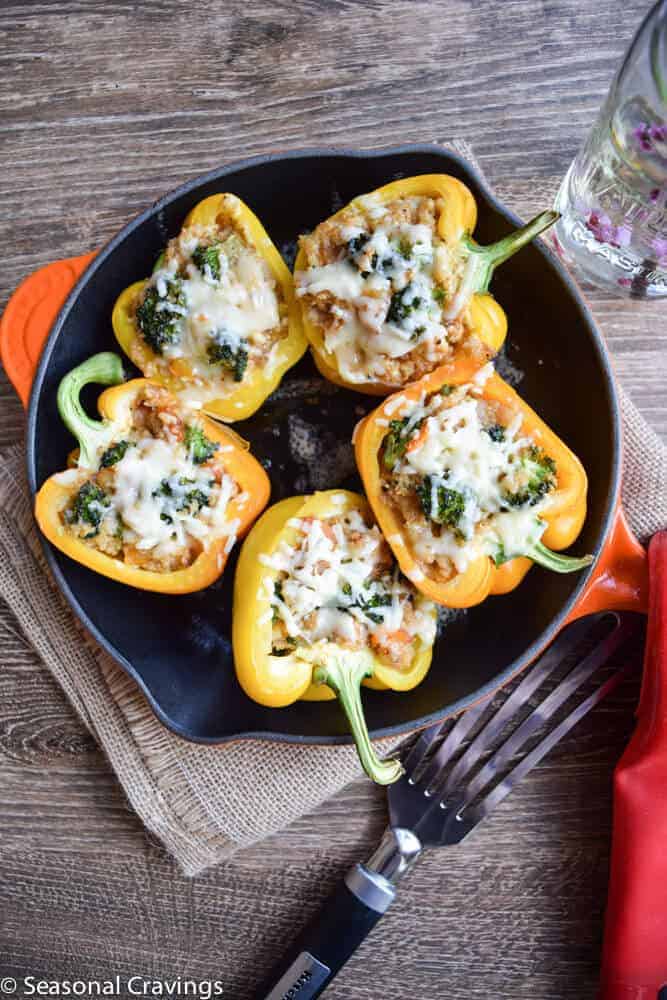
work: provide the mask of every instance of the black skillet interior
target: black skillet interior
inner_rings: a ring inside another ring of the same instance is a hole
[[[94,352],[116,348],[109,318],[119,291],[149,271],[168,238],[177,233],[187,212],[204,197],[227,189],[244,199],[263,221],[272,238],[291,262],[295,239],[354,196],[396,178],[421,173],[450,173],[466,181],[478,201],[479,219],[475,235],[480,243],[495,241],[517,222],[492,199],[475,173],[458,157],[429,146],[367,153],[309,152],[257,159],[212,173],[177,190],[133,222],[100,254],[64,307],[42,358],[31,401],[28,443],[29,476],[33,490],[63,465],[72,442],[56,413],[56,387],[63,374]],[[94,574],[47,546],[47,553],[62,589],[87,627],[143,688],[158,715],[168,726],[189,739],[216,742],[256,733],[275,739],[333,742],[346,738],[346,724],[335,702],[299,703],[281,710],[264,708],[244,696],[235,679],[230,641],[232,558],[221,581],[204,592],[174,598],[131,589]],[[531,245],[501,267],[491,287],[510,317],[509,347],[499,369],[519,382],[519,390],[582,459],[590,479],[589,514],[576,551],[596,551],[605,537],[618,483],[618,421],[613,385],[601,341],[572,283],[549,254]],[[465,705],[524,665],[555,632],[584,582],[581,574],[558,576],[535,567],[521,588],[453,618],[440,635],[429,675],[415,691],[399,694],[365,691],[364,698],[370,728],[378,735],[409,730]],[[254,417],[237,426],[271,476],[273,502],[293,493],[340,486],[358,487],[349,439],[357,419],[375,404],[372,399],[324,383],[307,357],[285,377],[282,386]],[[92,413],[97,391],[86,400]]]

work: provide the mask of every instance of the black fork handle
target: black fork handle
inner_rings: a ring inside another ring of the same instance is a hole
[[[255,994],[256,1000],[309,1000],[319,997],[388,909],[395,896],[395,887],[385,877],[359,864],[349,871],[319,912],[305,928],[273,971],[263,987]]]

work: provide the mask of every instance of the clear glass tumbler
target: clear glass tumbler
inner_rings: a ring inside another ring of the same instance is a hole
[[[558,251],[582,276],[596,284],[636,298],[667,296],[667,0],[655,4],[640,27],[615,78],[597,120],[562,183],[555,206],[562,215],[555,228],[555,240]]]

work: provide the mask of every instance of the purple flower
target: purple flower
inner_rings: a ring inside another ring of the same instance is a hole
[[[608,242],[610,238],[612,229],[611,219],[605,213],[590,212],[586,221],[586,226],[598,242]]]
[[[663,124],[659,125],[652,125],[647,122],[642,122],[632,130],[632,135],[640,149],[645,152],[652,152],[654,149],[654,143],[659,142],[667,141],[667,125]]]
[[[652,189],[649,195],[649,200],[654,204],[656,203],[660,195],[660,188],[656,188]]]
[[[632,236],[632,227],[626,224],[622,224],[616,228],[616,243],[618,247],[626,247],[630,244]]]
[[[643,122],[633,130],[632,134],[640,149],[645,151],[649,151],[652,149],[652,145],[650,135],[650,127],[648,123]]]
[[[648,123],[643,122],[632,130],[632,135],[640,149],[649,153],[652,149],[652,144],[650,134],[650,127]]]
[[[598,242],[605,243],[617,248],[625,247],[630,244],[632,236],[632,227],[626,223],[616,226],[607,214],[595,212],[590,212],[586,221],[586,226]]]
[[[656,237],[651,241],[651,246],[657,257],[660,263],[667,262],[667,238],[660,237]]]

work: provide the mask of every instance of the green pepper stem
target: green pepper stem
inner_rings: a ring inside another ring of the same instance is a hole
[[[556,222],[560,216],[558,212],[551,210],[541,213],[525,225],[493,244],[482,247],[469,237],[463,241],[468,254],[460,286],[444,313],[446,319],[455,318],[465,306],[472,295],[479,292],[486,292],[495,268]]]
[[[106,422],[90,418],[86,413],[80,401],[80,393],[84,386],[90,383],[96,383],[106,385],[116,385],[123,381],[124,376],[121,359],[113,352],[102,352],[91,357],[64,376],[59,385],[57,396],[57,407],[64,424],[79,442],[79,466],[92,467],[101,436],[106,432]]]
[[[541,213],[526,224],[495,243],[483,247],[470,243],[469,248],[472,253],[482,259],[484,263],[484,270],[483,283],[478,290],[486,292],[494,268],[512,256],[520,249],[556,222],[560,216],[557,211],[550,210]]]
[[[593,556],[574,557],[560,554],[553,551],[544,545],[541,541],[536,541],[526,554],[532,560],[542,566],[557,573],[567,573],[580,570],[590,565],[593,560]]]
[[[326,665],[317,666],[313,673],[313,681],[318,684],[327,684],[335,693],[348,720],[362,765],[369,778],[381,785],[388,785],[398,780],[403,773],[403,768],[399,760],[391,759],[384,761],[379,758],[370,739],[361,701],[360,687],[362,680],[372,674],[372,668],[367,657],[361,657],[353,652],[335,653],[328,648],[326,658]]]

